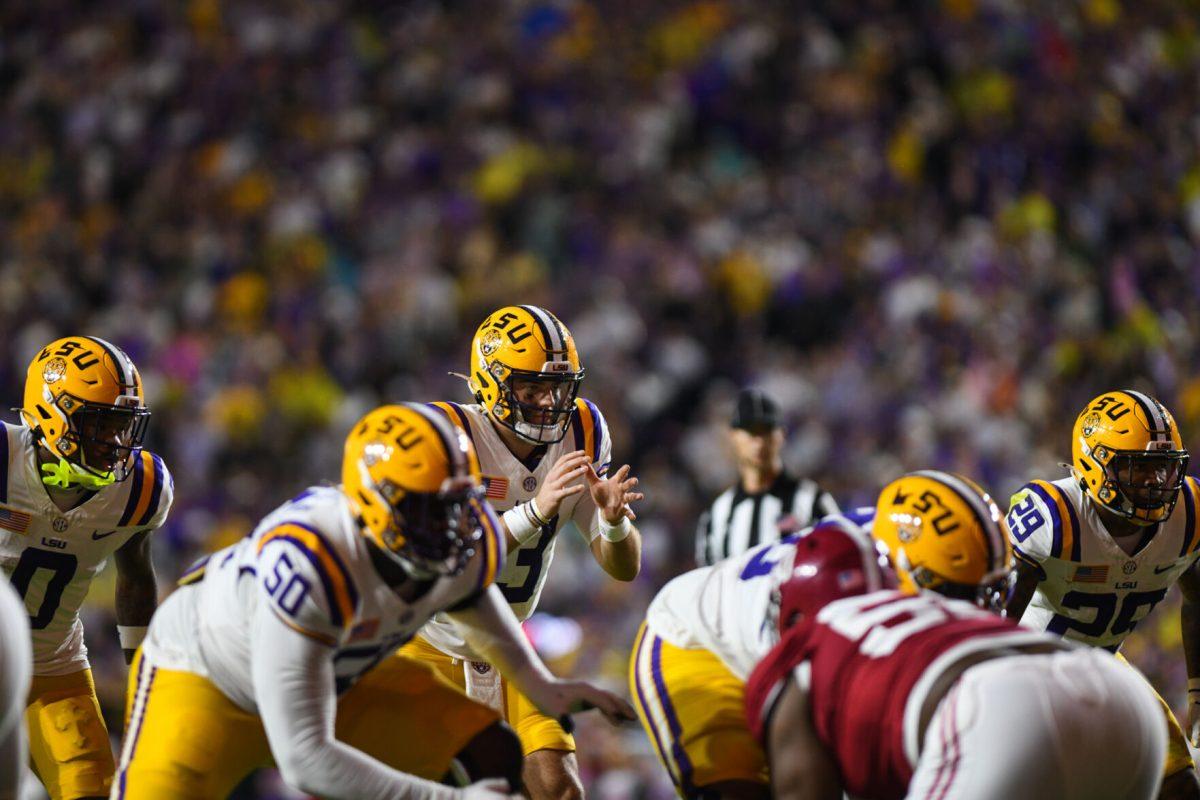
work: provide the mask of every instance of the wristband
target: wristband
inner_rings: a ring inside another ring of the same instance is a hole
[[[127,650],[134,650],[143,643],[148,631],[148,626],[130,626],[118,625],[117,628],[121,648]]]
[[[600,535],[606,540],[612,543],[616,543],[625,539],[629,534],[632,527],[628,517],[623,515],[618,523],[614,524],[610,524],[598,510],[597,515]]]
[[[528,502],[516,505],[501,516],[509,532],[519,544],[524,544],[536,536],[547,522],[542,518],[533,499]]]

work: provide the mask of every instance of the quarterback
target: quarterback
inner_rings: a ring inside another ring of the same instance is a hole
[[[32,636],[33,674],[25,716],[32,766],[53,800],[108,796],[114,772],[114,760],[94,689],[79,611],[92,580],[113,555],[117,570],[116,611],[120,641],[128,660],[144,635],[158,601],[148,535],[164,522],[172,501],[172,479],[161,458],[141,448],[149,416],[138,371],[124,351],[95,337],[73,336],[54,341],[37,353],[27,371],[20,426],[0,422],[0,563],[23,602]]]
[[[855,528],[836,523],[822,524],[797,543],[770,615],[784,638],[751,673],[746,690],[746,718],[769,756],[773,796],[782,800],[838,800],[844,791],[863,800],[1011,800],[1150,800],[1157,791],[1166,744],[1166,728],[1151,689],[1136,674],[1102,651],[1075,647],[1054,636],[1030,630],[972,604],[927,591],[914,595],[869,587],[896,581]]]
[[[1116,652],[1129,634],[1177,581],[1184,593],[1183,631],[1190,686],[1200,686],[1200,616],[1194,612],[1200,599],[1200,580],[1194,567],[1200,552],[1200,526],[1195,518],[1200,485],[1185,473],[1189,458],[1173,416],[1158,400],[1139,391],[1109,391],[1091,400],[1079,415],[1073,430],[1070,476],[1054,481],[1032,480],[1013,496],[1007,520],[1018,563],[1016,586],[1008,605],[1008,613],[1022,624]],[[1200,788],[1185,738],[1167,704],[1159,698],[1171,733],[1161,798],[1200,798]],[[1189,693],[1191,722],[1196,722],[1200,693]]]
[[[224,797],[254,768],[275,763],[288,783],[306,793],[332,798],[480,798],[507,795],[520,789],[520,743],[493,710],[473,701],[423,663],[389,656],[436,612],[447,611],[469,642],[498,663],[542,710],[555,716],[594,705],[614,718],[633,713],[624,702],[585,683],[555,680],[531,651],[494,582],[504,557],[497,519],[481,493],[477,460],[468,439],[425,405],[405,404],[377,408],[355,425],[346,441],[340,486],[311,487],[266,516],[248,537],[196,564],[156,614],[132,674],[127,728],[112,797],[160,800]],[[460,790],[433,782],[475,783]]]
[[[681,797],[752,798],[768,796],[769,779],[764,753],[748,730],[743,711],[745,682],[753,667],[779,639],[775,627],[765,622],[782,567],[789,563],[805,531],[677,577],[665,586],[651,603],[630,662],[631,693],[644,728]],[[907,548],[905,582],[908,592],[927,587],[971,599],[984,598],[994,606],[991,593],[979,588],[1003,581],[1011,570],[1011,551],[1000,528],[1001,514],[985,493],[970,481],[948,473],[925,471],[908,474],[886,486],[879,496],[873,525],[880,528],[879,539],[892,547],[902,537]],[[860,531],[855,522],[835,514],[822,520]]]
[[[485,318],[472,339],[467,379],[476,404],[441,402],[431,404],[472,441],[480,460],[488,497],[499,511],[508,554],[505,568],[495,582],[519,621],[530,617],[538,602],[552,561],[558,532],[572,522],[603,569],[617,580],[633,580],[640,567],[640,534],[630,522],[634,515],[627,504],[642,498],[626,465],[609,474],[612,444],[605,418],[593,403],[577,396],[584,373],[571,333],[552,313],[534,305],[503,307]],[[484,654],[473,648],[445,618],[439,615],[401,653],[428,662],[470,694],[501,712],[517,732],[525,755],[525,783],[533,798],[582,797],[574,740],[553,717],[541,713],[517,688],[500,679]]]

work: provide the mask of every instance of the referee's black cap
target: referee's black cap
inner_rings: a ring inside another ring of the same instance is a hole
[[[770,430],[781,426],[780,407],[774,399],[759,388],[747,388],[739,392],[731,423],[732,428],[753,431]]]

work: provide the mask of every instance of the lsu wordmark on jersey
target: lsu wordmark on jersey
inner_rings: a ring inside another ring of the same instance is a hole
[[[1088,403],[1078,417],[1073,430],[1071,476],[1055,481],[1032,480],[1013,496],[1006,520],[1016,556],[1024,565],[1019,571],[1036,575],[1036,586],[1020,619],[1022,624],[1116,652],[1138,623],[1148,615],[1200,555],[1200,527],[1197,520],[1200,483],[1185,474],[1189,457],[1171,413],[1154,398],[1131,389],[1104,393]],[[1170,733],[1165,775],[1172,776],[1194,766],[1184,735],[1168,705],[1159,697]]]
[[[36,354],[28,369],[21,415],[24,425],[0,424],[0,564],[24,602],[31,630],[34,676],[25,713],[31,756],[36,772],[52,798],[102,795],[107,793],[115,767],[90,672],[79,611],[93,578],[102,570],[108,558],[141,533],[159,527],[166,519],[173,497],[171,474],[159,457],[141,448],[148,417],[138,370],[122,350],[95,337],[74,336],[54,341]]]
[[[1069,477],[1051,482],[1034,480],[1013,496],[1007,519],[1016,557],[1040,570],[1041,581],[1021,621],[1026,625],[1115,651],[1136,626],[1165,597],[1170,586],[1200,557],[1200,535],[1195,512],[1200,486],[1189,476],[1182,491],[1184,512],[1146,529],[1144,543],[1129,555],[1110,537],[1097,513],[1074,478]]]
[[[480,325],[472,342],[468,383],[477,403],[438,402],[431,404],[469,437],[478,455],[488,498],[499,513],[509,511],[521,503],[528,509],[560,458],[575,451],[584,451],[593,470],[603,478],[609,470],[612,445],[607,424],[595,404],[577,396],[584,372],[570,332],[554,315],[537,306],[510,306],[495,311]],[[475,696],[502,710],[518,733],[527,754],[543,749],[574,752],[574,740],[554,720],[538,713],[510,684],[500,682],[496,675],[464,641],[457,629],[444,615],[438,615],[402,653],[436,664],[446,677],[462,684]],[[537,607],[553,558],[558,534],[571,522],[589,544],[601,534],[595,502],[586,489],[563,500],[557,514],[531,525],[528,536],[517,536],[515,548],[510,546],[504,569],[496,582],[518,620],[526,620]],[[523,402],[519,388],[522,384],[542,387],[541,403]],[[504,434],[531,451],[525,459],[514,454]]]
[[[1092,400],[1079,415],[1073,430],[1071,476],[1051,482],[1034,479],[1013,496],[1007,519],[1016,556],[1038,572],[1037,589],[1022,619],[1022,623],[1114,651],[1200,555],[1200,529],[1195,518],[1200,486],[1194,478],[1185,477],[1188,458],[1172,415],[1156,399],[1135,390],[1108,392]],[[1110,525],[1126,528],[1119,544],[1106,524],[1106,514]]]

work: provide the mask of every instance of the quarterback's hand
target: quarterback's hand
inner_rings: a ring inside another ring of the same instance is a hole
[[[609,722],[615,725],[637,719],[636,713],[630,704],[616,695],[584,681],[554,679],[546,685],[546,691],[540,698],[531,698],[543,713],[556,717],[593,709],[599,710]]]
[[[479,781],[459,790],[456,795],[462,800],[497,800],[497,798],[505,798],[505,800],[520,800],[521,795],[512,793],[507,780],[500,778],[490,778]]]
[[[585,475],[589,491],[598,510],[604,519],[611,525],[619,524],[624,516],[636,521],[636,515],[629,506],[629,503],[644,499],[644,494],[632,490],[638,485],[637,477],[629,477],[630,465],[624,465],[606,478],[601,478],[589,462],[587,462]]]
[[[552,467],[535,499],[537,509],[543,518],[548,520],[557,515],[564,499],[583,491],[584,485],[575,481],[583,476],[588,465],[588,457],[585,451],[579,450],[564,454]]]

